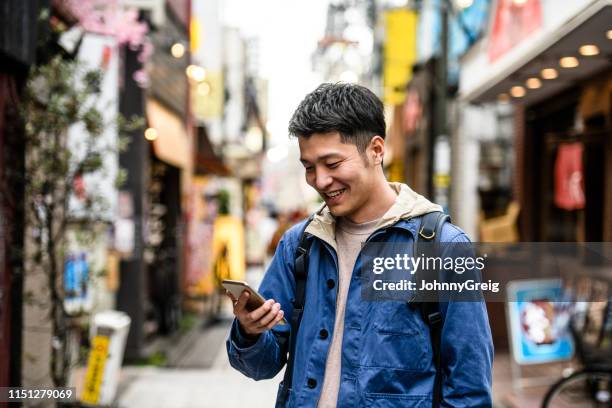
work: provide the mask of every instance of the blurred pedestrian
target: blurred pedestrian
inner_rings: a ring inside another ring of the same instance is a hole
[[[277,226],[270,240],[268,245],[267,252],[270,256],[274,254],[279,243],[284,233],[288,230],[291,225],[288,215],[284,213],[277,213]]]

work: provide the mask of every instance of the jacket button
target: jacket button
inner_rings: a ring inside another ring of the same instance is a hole
[[[332,279],[328,279],[327,281],[327,285],[329,289],[333,289],[335,286],[335,281]]]
[[[328,337],[328,331],[326,329],[322,329],[321,331],[320,329],[319,335],[321,339],[327,339]]]
[[[317,383],[316,379],[310,378],[307,380],[307,384],[309,388],[314,389],[316,387]]]

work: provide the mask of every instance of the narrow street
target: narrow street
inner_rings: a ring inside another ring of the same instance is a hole
[[[229,302],[226,302],[222,321],[202,327],[196,327],[172,345],[172,352],[169,356],[168,368],[127,366],[122,368],[121,378],[118,393],[118,407],[123,408],[155,407],[164,408],[243,408],[247,406],[251,408],[266,408],[274,406],[278,385],[282,380],[283,370],[274,379],[256,382],[233,369],[229,364],[225,347],[225,342],[232,318]],[[258,285],[263,276],[263,270],[251,267],[247,272],[247,279]]]
[[[612,0],[48,0],[42,1],[0,0],[0,407],[186,408],[332,407],[336,408],[450,406],[505,408],[612,407]],[[235,314],[247,333],[266,333],[253,348],[248,337],[225,346]],[[232,367],[230,362],[256,378],[277,368],[278,344],[288,364],[273,379],[255,381]],[[276,401],[285,370],[292,375],[292,391]],[[234,306],[226,291],[239,298],[245,289],[252,293]]]
[[[219,332],[227,333],[229,321],[220,324],[200,337],[188,354],[198,361],[210,360],[212,364],[207,368],[184,368],[190,364],[187,358],[182,360],[183,366],[175,368],[140,367],[130,366],[122,368],[122,378],[119,390],[119,407],[126,408],[148,407],[153,408],[210,408],[214,407],[241,408],[248,406],[252,408],[274,407],[277,386],[282,379],[282,371],[275,379],[257,382],[244,376],[230,366],[225,351],[224,336],[218,336]],[[206,355],[193,356],[196,351]]]

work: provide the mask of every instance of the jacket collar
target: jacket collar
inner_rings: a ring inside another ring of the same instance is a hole
[[[376,226],[376,230],[397,224],[398,227],[403,227],[407,228],[407,224],[402,223],[398,225],[399,220],[408,220],[425,214],[431,212],[442,211],[441,206],[433,203],[421,195],[415,192],[406,185],[401,183],[390,182],[389,184],[393,190],[398,194],[395,202],[381,218]],[[335,236],[336,219],[324,203],[315,213],[312,221],[308,226],[305,231],[329,244],[337,251]]]

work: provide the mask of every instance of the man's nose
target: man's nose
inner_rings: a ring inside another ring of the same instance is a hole
[[[332,177],[326,171],[322,170],[317,170],[316,175],[315,186],[319,191],[323,191],[325,190],[331,185],[332,181]]]

